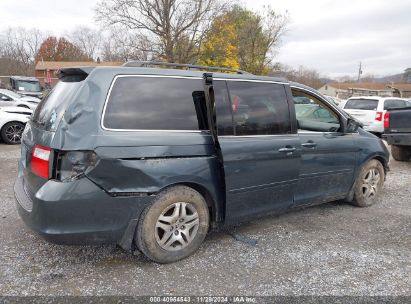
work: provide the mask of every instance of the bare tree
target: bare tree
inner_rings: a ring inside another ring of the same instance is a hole
[[[195,60],[198,55],[199,47],[204,36],[205,30],[209,27],[210,21],[222,8],[223,4],[223,0],[102,0],[96,8],[96,20],[107,26],[117,25],[121,25],[130,30],[135,31],[138,37],[150,43],[152,50],[155,55],[169,62],[177,62],[186,63]],[[138,45],[135,47],[142,47]]]
[[[2,47],[0,55],[1,61],[0,70],[0,74],[6,75],[7,74],[32,75],[34,74],[35,58],[37,52],[44,38],[44,34],[37,29],[27,29],[20,27],[18,28],[9,28],[0,34],[0,43]]]
[[[114,61],[125,62],[131,60],[141,60],[145,61],[155,59],[155,50],[149,40],[144,36],[139,36],[138,34],[131,32],[123,26],[115,26],[109,31],[104,34],[104,41],[102,44],[101,54],[104,61]]]
[[[77,26],[74,30],[70,32],[67,36],[72,43],[76,46],[89,58],[97,59],[100,54],[100,50],[102,45],[102,35],[101,31],[85,26]]]
[[[301,66],[300,65],[298,69],[294,69],[286,65],[280,65],[280,71],[278,74],[285,77],[291,81],[295,81],[317,89],[324,85],[326,83],[322,80],[318,71]]]

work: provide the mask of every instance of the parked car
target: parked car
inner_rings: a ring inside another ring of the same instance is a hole
[[[2,139],[4,143],[9,144],[20,144],[22,135],[25,125],[29,119],[32,113],[33,112],[29,109],[18,107],[10,107],[0,107],[0,134]]]
[[[373,205],[382,190],[390,154],[381,140],[358,127],[358,123],[316,91],[308,87],[279,78],[265,77],[232,70],[228,73],[204,71],[135,67],[130,63],[123,67],[67,68],[59,72],[60,81],[48,97],[40,103],[23,133],[19,171],[14,188],[19,213],[28,226],[50,241],[66,244],[116,243],[128,251],[137,248],[153,261],[167,263],[185,258],[197,250],[211,227],[229,225],[294,208],[338,200],[343,200],[362,207]],[[293,97],[299,97],[327,112],[332,121],[324,121],[314,116],[297,116]],[[182,65],[191,69],[199,66]]]
[[[21,95],[42,98],[43,94],[43,89],[38,79],[34,77],[20,76],[0,76],[0,80],[5,84],[6,88]]]
[[[27,108],[33,110],[35,109],[41,100],[39,98],[30,96],[23,96],[19,94],[9,90],[5,89],[0,89],[0,107],[9,106],[14,106]]]
[[[411,158],[411,101],[408,106],[409,107],[398,109],[388,109],[384,119],[384,129],[385,127],[384,136],[390,146],[391,144],[391,153],[394,159],[398,161],[409,161]]]
[[[345,104],[343,109],[357,119],[363,123],[363,128],[368,131],[376,134],[381,135],[384,131],[384,117],[386,113],[388,108],[404,108],[409,104],[407,100],[393,97],[365,96],[359,97],[353,97],[349,98]]]

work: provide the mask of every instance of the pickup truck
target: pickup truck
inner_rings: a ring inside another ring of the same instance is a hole
[[[409,107],[394,109],[389,109],[384,116],[384,136],[391,147],[391,152],[394,159],[398,161],[406,161],[410,160],[411,156],[411,103]]]

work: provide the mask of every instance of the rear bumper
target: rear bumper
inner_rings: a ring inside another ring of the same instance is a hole
[[[120,243],[126,250],[131,248],[136,223],[143,209],[148,205],[151,198],[147,196],[135,197],[112,197],[102,190],[89,180],[85,178],[69,183],[63,183],[50,180],[46,183],[35,193],[31,193],[24,184],[24,177],[20,176],[15,182],[14,191],[19,214],[28,227],[47,240],[59,244],[89,244]]]
[[[406,146],[411,146],[411,133],[406,133],[402,134],[384,134],[384,136],[383,136],[387,141],[387,143],[391,145]]]
[[[365,125],[364,123],[363,129],[369,132],[378,133],[383,133],[384,131],[384,129],[383,124],[379,123],[372,123],[368,125]]]

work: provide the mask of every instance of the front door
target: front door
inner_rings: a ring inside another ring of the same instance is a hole
[[[318,97],[309,92],[294,88],[292,92],[294,97],[296,114],[298,125],[298,132],[301,143],[302,152],[300,174],[295,196],[295,205],[315,204],[336,199],[344,198],[348,193],[354,180],[354,170],[356,162],[356,157],[358,149],[356,148],[355,139],[358,134],[345,134],[341,132],[341,126],[338,112],[334,110]]]
[[[298,136],[291,128],[289,106],[284,85],[276,83],[227,80],[214,80],[214,90],[217,118],[218,140],[222,157],[225,177],[226,199],[226,223],[234,222],[292,206],[295,186],[297,185],[300,163],[300,145]]]

